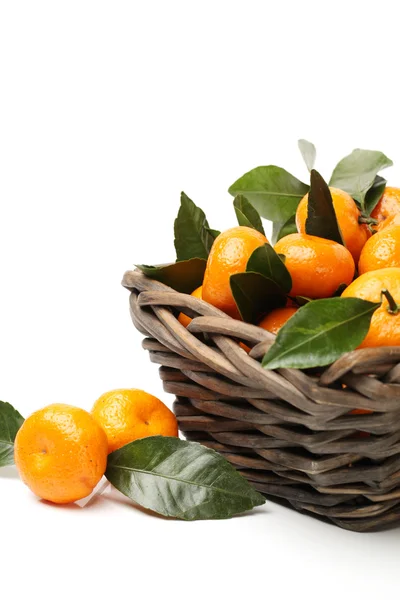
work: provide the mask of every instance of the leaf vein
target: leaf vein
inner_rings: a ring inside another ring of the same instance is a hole
[[[193,481],[170,476],[159,473],[154,472],[120,465],[110,465],[110,468],[114,468],[128,471],[141,474],[150,475],[164,479],[171,480],[195,486],[213,490],[225,494],[237,497],[243,497],[243,494],[237,493],[221,488],[214,487],[214,485],[210,485]]]
[[[356,315],[338,324],[336,324],[329,328],[326,328],[322,331],[312,336],[305,340],[301,340],[300,342],[295,345],[291,346],[285,351],[278,355],[280,359],[281,358],[286,355],[291,353],[300,347],[306,344],[309,344],[317,339],[322,336],[326,336],[327,333],[348,324],[355,320],[359,319],[365,315],[371,312],[371,308],[363,312]],[[275,357],[268,362],[271,362],[277,358]]]

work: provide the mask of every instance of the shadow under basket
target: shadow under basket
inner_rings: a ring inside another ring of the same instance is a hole
[[[362,349],[345,354],[329,367],[316,370],[281,369],[274,371],[263,369],[259,362],[276,337],[261,328],[235,320],[202,300],[177,292],[161,283],[148,278],[139,271],[128,271],[121,282],[130,292],[130,310],[134,325],[144,335],[143,346],[149,352],[151,361],[160,365],[160,374],[165,390],[175,395],[174,409],[180,429],[188,440],[194,440],[218,451],[266,497],[286,504],[297,510],[325,519],[343,528],[359,532],[385,529],[396,525],[400,518],[400,347]],[[180,310],[193,319],[187,329],[177,320]],[[252,348],[249,355],[240,345],[239,341]]]

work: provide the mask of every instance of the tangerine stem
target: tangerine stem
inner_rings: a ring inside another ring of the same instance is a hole
[[[398,314],[400,311],[400,305],[396,303],[393,297],[387,289],[383,289],[381,292],[381,295],[384,295],[388,302],[388,306],[387,311],[391,314]]]
[[[375,219],[371,217],[363,216],[361,215],[358,220],[359,224],[376,225],[378,224],[378,221]]]

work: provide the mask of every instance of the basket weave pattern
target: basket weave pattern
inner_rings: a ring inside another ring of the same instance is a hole
[[[174,410],[181,430],[188,439],[197,441],[222,453],[262,494],[289,504],[295,509],[323,517],[344,528],[356,531],[378,530],[391,526],[400,519],[400,347],[358,350],[344,355],[329,367],[310,372],[294,369],[265,370],[259,362],[276,337],[261,328],[235,320],[203,301],[175,291],[161,283],[151,280],[138,271],[128,271],[121,282],[130,292],[130,309],[134,326],[145,335],[143,346],[150,354],[151,361],[160,365],[160,374],[165,390],[175,395]],[[194,319],[186,330],[176,318],[181,310]],[[252,347],[250,356],[239,346],[239,340]],[[362,414],[349,414],[357,408]]]

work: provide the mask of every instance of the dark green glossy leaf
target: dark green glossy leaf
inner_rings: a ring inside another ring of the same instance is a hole
[[[341,283],[332,295],[332,297],[339,297],[347,287],[347,284],[345,283]]]
[[[275,308],[285,306],[286,302],[286,298],[280,287],[272,280],[258,273],[252,272],[245,272],[231,275],[230,280],[230,287],[237,306],[243,321],[254,324],[258,322],[266,313]]]
[[[182,293],[190,293],[202,284],[207,260],[194,257],[193,259],[162,265],[155,266],[141,265],[136,265],[144,274],[151,278],[161,282]]]
[[[327,298],[329,299],[314,300],[301,307],[279,331],[276,340],[264,357],[262,364],[265,368],[272,369],[283,368],[297,368],[301,369],[327,365],[332,363],[344,353],[351,351],[358,347],[367,334],[373,313],[380,304],[370,302],[356,298]]]
[[[250,227],[255,229],[264,235],[265,233],[259,213],[257,211],[249,201],[242,195],[238,195],[234,200],[234,206],[239,225],[244,226]]]
[[[308,212],[305,225],[305,229],[307,234],[320,237],[331,240],[344,245],[344,244],[334,208],[331,194],[328,186],[322,177],[316,170],[312,170],[310,179],[311,183],[308,199]]]
[[[312,299],[304,296],[296,296],[294,299],[296,303],[300,306],[303,306],[308,303],[312,301]]]
[[[105,476],[118,490],[138,504],[162,515],[186,520],[209,519],[224,519],[249,510],[265,503],[265,499],[218,453],[197,443],[184,441],[174,437],[155,436],[137,440],[110,454]]]
[[[219,236],[221,232],[217,230],[209,228],[206,228],[207,232],[212,236],[214,240]]]
[[[285,222],[273,222],[272,238],[271,242],[273,245],[279,240],[284,237],[293,233],[297,233],[297,229],[296,225],[295,214],[294,214]]]
[[[254,250],[247,263],[246,268],[246,272],[251,272],[260,273],[275,282],[285,294],[289,293],[292,287],[292,281],[291,276],[283,261],[270,244],[264,244],[264,245]]]
[[[365,197],[368,191],[374,183],[376,175],[382,170],[393,165],[392,161],[381,152],[361,149],[355,149],[351,154],[342,159],[334,169],[329,185],[347,191],[360,205],[363,211],[365,207]]]
[[[303,158],[308,170],[311,171],[314,167],[316,156],[316,149],[314,145],[310,142],[304,139],[300,139],[298,142],[298,146]]]
[[[0,401],[0,467],[14,464],[14,442],[16,435],[24,420],[24,418],[8,403]]]
[[[208,223],[204,213],[183,191],[181,194],[181,205],[174,223],[174,230],[175,238],[174,242],[178,261],[188,260],[192,258],[202,258],[207,259],[214,239],[213,235],[210,231]]]
[[[383,178],[381,176],[377,175],[371,188],[367,192],[365,197],[364,208],[364,216],[370,216],[372,212],[378,203],[380,199],[384,192],[386,185],[387,181]]]
[[[308,192],[309,186],[300,181],[285,170],[276,166],[271,165],[258,167],[248,172],[235,182],[229,189],[229,193],[234,196],[242,194],[251,202],[261,216],[272,221],[286,222],[296,211],[298,204],[304,195]]]

